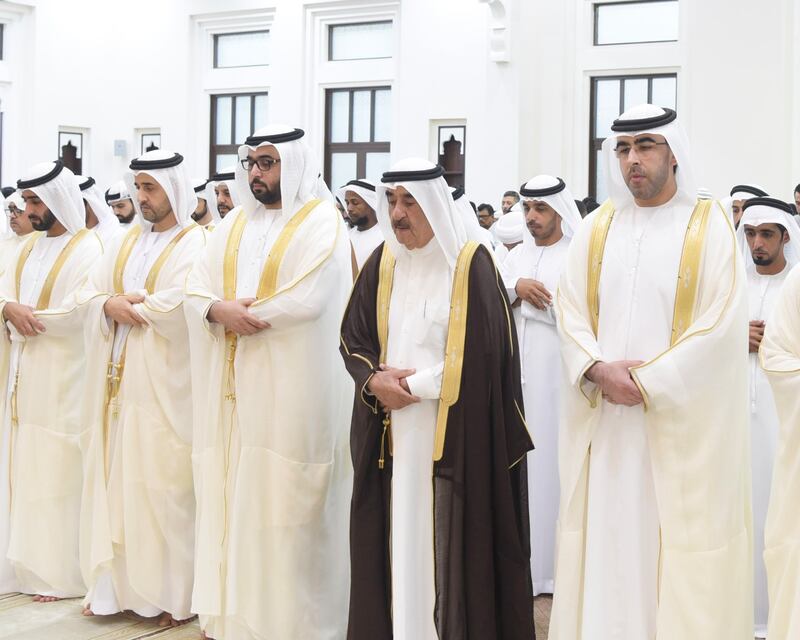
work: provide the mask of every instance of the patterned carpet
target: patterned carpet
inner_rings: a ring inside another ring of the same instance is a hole
[[[199,640],[200,633],[197,621],[175,629],[160,629],[152,619],[144,619],[132,614],[120,614],[113,616],[85,617],[81,615],[82,609],[81,601],[73,599],[50,603],[35,603],[30,596],[14,594],[0,597],[0,640],[194,640]],[[535,615],[537,640],[547,640],[547,628],[552,600],[547,596],[535,598]]]

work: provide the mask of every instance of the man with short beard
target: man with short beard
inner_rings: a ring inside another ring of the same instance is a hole
[[[209,207],[207,197],[207,181],[202,179],[192,179],[193,188],[197,201],[197,205],[190,218],[199,225],[204,227],[209,231],[213,230],[214,225],[218,223],[221,219],[218,215],[214,215],[216,210],[214,207]]]
[[[557,292],[556,308],[565,382],[559,440],[560,504],[554,598],[550,632],[551,640],[689,638],[749,640],[753,637],[752,542],[747,378],[747,303],[743,266],[729,217],[717,202],[698,199],[686,136],[672,109],[642,104],[625,112],[611,125],[612,134],[602,144],[610,199],[585,219],[569,247],[566,265]]]
[[[754,554],[755,638],[766,638],[769,603],[766,567],[764,557],[764,537],[779,430],[779,424],[774,398],[767,378],[758,363],[758,353],[766,327],[771,323],[774,310],[784,283],[793,267],[800,262],[800,228],[795,221],[791,205],[780,200],[767,197],[751,197],[744,202],[737,238],[745,261],[748,287],[750,374],[749,397],[751,437],[753,516],[755,537]],[[777,570],[773,564],[769,571]]]
[[[82,474],[82,463],[79,443],[84,427],[79,404],[85,389],[84,311],[77,305],[75,296],[103,251],[97,235],[85,229],[85,210],[75,175],[58,161],[35,165],[18,183],[33,229],[42,233],[28,235],[0,280],[0,312],[8,330],[0,332],[0,363],[9,363],[0,374],[5,403],[0,473],[11,481],[0,486],[0,586],[4,592],[10,588],[35,595],[34,600],[42,602],[84,595],[85,589],[78,563],[78,537]]]
[[[228,168],[210,177],[206,187],[206,198],[209,206],[215,209],[220,219],[224,219],[227,214],[236,206],[239,204],[239,200],[235,178],[235,168]]]
[[[351,249],[345,225],[332,203],[317,198],[318,169],[299,129],[273,125],[257,131],[239,148],[236,181],[242,202],[215,228],[187,280],[186,317],[189,325],[194,406],[194,460],[198,519],[193,607],[208,638],[244,640],[260,638],[320,640],[345,637],[349,591],[348,514],[352,475],[347,437],[350,411],[347,399],[354,389],[337,354],[340,322],[352,284]]]
[[[348,218],[352,226],[350,233],[350,240],[352,244],[357,265],[360,269],[378,245],[384,240],[377,222],[375,211],[375,184],[366,180],[352,180],[338,190],[337,197],[346,204]]]
[[[183,295],[187,274],[205,242],[205,231],[190,219],[197,200],[184,168],[182,155],[155,149],[132,161],[125,180],[140,216],[124,236],[109,245],[78,299],[86,309],[87,339],[87,379],[83,405],[87,432],[84,459],[85,476],[81,520],[81,566],[89,591],[85,603],[84,615],[111,615],[128,609],[148,618],[158,616],[160,626],[177,626],[191,618],[191,592],[193,580],[194,502],[191,457],[192,409],[187,330],[183,310]]]
[[[557,321],[553,301],[571,240],[582,223],[572,195],[562,179],[548,175],[538,175],[520,187],[525,219],[523,243],[512,249],[503,263],[502,269],[509,299],[519,310],[514,312],[518,332],[525,413],[537,450],[529,455],[529,473],[533,595],[553,592],[555,536],[558,511],[558,403],[562,382]],[[515,213],[504,215],[496,226],[501,225]]]
[[[4,237],[0,238],[0,277],[11,263],[18,247],[33,230],[32,226],[25,212],[25,203],[19,192],[13,191],[5,200],[5,214],[9,223],[10,232]]]
[[[131,197],[123,180],[121,180],[106,191],[105,196],[106,203],[110,206],[123,228],[129,226],[134,220],[136,213]]]

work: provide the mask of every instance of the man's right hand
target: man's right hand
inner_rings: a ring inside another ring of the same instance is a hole
[[[397,369],[381,364],[381,370],[374,373],[367,385],[369,392],[374,395],[386,410],[399,410],[411,404],[419,402],[420,398],[411,394],[406,383],[405,378],[415,373],[415,369]]]
[[[207,314],[207,319],[211,322],[222,324],[227,330],[239,335],[253,335],[272,326],[268,323],[261,320],[248,311],[249,307],[255,302],[256,298],[244,298],[230,301],[218,301],[211,306]]]
[[[45,325],[35,317],[33,308],[29,306],[13,302],[7,302],[3,309],[3,319],[10,322],[21,335],[28,337],[36,336],[45,332]]]
[[[515,292],[519,298],[528,302],[536,308],[543,311],[552,305],[552,296],[543,283],[533,279],[519,278],[515,286]]]
[[[586,378],[600,387],[603,398],[611,404],[619,404],[627,406],[635,406],[643,403],[642,395],[632,378],[629,369],[641,365],[644,361],[632,360],[609,362],[597,362],[588,369],[585,374]]]
[[[132,305],[144,302],[144,297],[140,294],[125,294],[110,297],[104,305],[103,309],[106,317],[119,324],[135,326],[141,326],[146,324],[145,320],[136,311]]]
[[[765,321],[760,320],[749,321],[749,353],[757,353],[764,335]]]

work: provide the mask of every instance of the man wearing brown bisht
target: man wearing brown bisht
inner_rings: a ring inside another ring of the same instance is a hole
[[[351,508],[351,597],[348,640],[529,640],[534,637],[530,576],[525,454],[533,447],[523,417],[518,348],[509,304],[489,252],[469,237],[439,167],[423,160],[405,160],[384,175],[377,196],[377,216],[386,242],[367,260],[357,280],[343,321],[341,352],[357,387],[350,440],[355,475]]]

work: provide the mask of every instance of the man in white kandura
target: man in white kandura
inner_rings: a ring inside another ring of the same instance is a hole
[[[800,496],[800,362],[800,269],[794,268],[785,280],[766,326],[760,349],[760,360],[769,380],[780,425],[765,531],[764,561],[768,578],[769,598],[768,637],[772,640],[791,640],[800,636],[800,602],[797,596],[800,589],[800,511],[797,507]]]
[[[215,229],[187,281],[186,313],[190,331],[195,415],[194,457],[197,504],[197,539],[193,607],[207,636],[219,640],[274,638],[284,640],[326,640],[345,636],[349,590],[348,511],[352,482],[348,437],[352,384],[338,355],[339,325],[352,284],[351,249],[344,222],[332,203],[316,199],[318,169],[299,129],[273,125],[254,132],[238,150],[237,185],[243,204],[231,211]]]
[[[75,294],[81,288],[103,249],[97,236],[85,228],[85,210],[74,174],[59,161],[35,165],[18,183],[33,228],[42,233],[32,234],[19,248],[9,268],[0,280],[0,312],[8,330],[0,339],[0,362],[8,362],[3,388],[5,405],[0,473],[11,482],[3,484],[0,513],[11,521],[8,545],[0,551],[12,564],[20,592],[35,594],[34,600],[47,601],[84,595],[85,589],[78,564],[78,533],[82,481],[80,440],[84,427],[79,404],[84,392],[85,352],[83,336],[84,312],[76,303]]]
[[[222,219],[235,207],[241,204],[240,193],[236,183],[234,167],[228,167],[210,177],[205,188],[207,205],[216,212],[216,218]]]
[[[758,352],[766,327],[769,323],[782,286],[792,268],[800,261],[800,230],[789,205],[783,201],[767,197],[755,197],[745,201],[737,235],[746,266],[749,310],[749,327],[750,375],[749,388],[751,435],[753,514],[754,521],[755,637],[766,638],[769,603],[766,571],[763,558],[764,548],[764,528],[767,514],[779,429],[779,423],[771,388],[758,360]]]
[[[581,223],[581,218],[571,194],[562,179],[547,175],[539,175],[523,185],[520,192],[527,227],[522,244],[511,250],[504,262],[503,270],[509,298],[521,311],[517,326],[521,353],[522,381],[526,416],[536,450],[529,454],[529,496],[531,531],[531,565],[534,595],[553,592],[555,531],[558,513],[558,400],[561,384],[561,359],[555,311],[552,304],[571,240]],[[499,221],[498,225],[515,213],[508,213]]]
[[[336,194],[340,201],[344,203],[349,221],[352,225],[349,234],[357,266],[359,270],[375,249],[383,240],[383,236],[377,222],[376,213],[376,187],[372,182],[362,179],[350,181],[338,190]]]
[[[78,299],[87,309],[87,377],[83,416],[89,430],[84,447],[85,476],[81,518],[81,566],[88,590],[84,615],[108,615],[129,609],[145,617],[160,616],[160,626],[177,625],[191,617],[191,595],[193,580],[195,507],[191,459],[192,415],[188,336],[183,309],[184,286],[189,270],[205,243],[205,232],[190,219],[197,201],[180,155],[155,149],[132,161],[126,180],[137,210],[137,220],[129,230],[108,247]]]
[[[616,119],[602,148],[610,199],[586,219],[570,245],[556,303],[565,377],[559,444],[560,501],[554,598],[550,637],[554,640],[641,640],[691,638],[742,640],[753,638],[752,537],[747,379],[747,304],[743,263],[730,220],[718,203],[697,199],[686,136],[671,109],[641,104]]]

